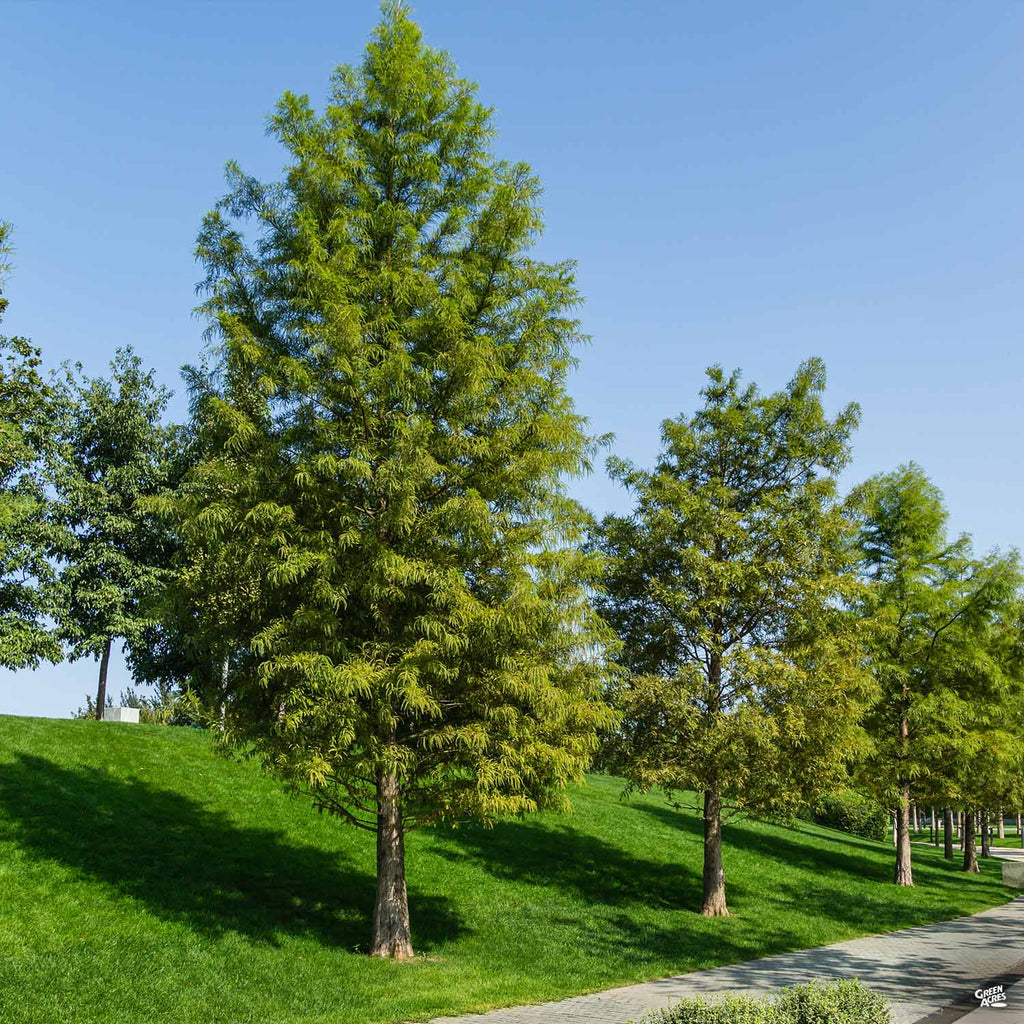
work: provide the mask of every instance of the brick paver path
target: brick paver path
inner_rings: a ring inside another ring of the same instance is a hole
[[[1005,1009],[969,1009],[973,993],[981,984],[1024,971],[1024,900],[1022,896],[1005,905],[967,917],[673,977],[544,1004],[503,1009],[481,1014],[439,1019],[432,1024],[622,1024],[640,1020],[648,1010],[665,1007],[681,997],[697,994],[714,995],[727,992],[763,994],[776,988],[813,979],[857,977],[890,1000],[894,1024],[911,1024],[957,1002],[962,1008],[945,1010],[943,1023],[963,1020],[964,1024],[983,1024],[987,1021],[1024,1024],[1024,981],[1014,987]],[[1024,857],[1024,850],[992,850],[1008,858]]]

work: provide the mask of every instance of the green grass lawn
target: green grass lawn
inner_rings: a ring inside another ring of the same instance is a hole
[[[937,850],[914,846],[916,889],[890,886],[892,847],[806,824],[791,829],[747,820],[725,828],[728,895],[733,917],[708,921],[699,915],[701,836],[696,816],[671,809],[655,796],[621,802],[619,781],[597,776],[573,795],[576,813],[501,824],[492,829],[427,830],[409,837],[408,864],[416,962],[401,965],[365,957],[373,908],[373,837],[317,814],[250,765],[217,758],[201,732],[149,726],[0,717],[0,1019],[5,1023],[202,1024],[378,1024],[547,999],[969,913],[1009,899],[993,861],[977,876],[965,876]]]
[[[1016,835],[1015,826],[1011,828],[1008,824],[1005,829],[1006,834],[1003,839],[999,839],[994,829],[992,830],[991,845],[995,847],[1012,848],[1018,848],[1022,846],[1020,836]],[[933,843],[931,835],[927,829],[920,830],[912,835],[912,841],[916,843]],[[976,844],[980,854],[981,844],[981,834],[979,830],[976,834]],[[940,828],[938,839],[939,847],[943,844],[943,834]],[[960,840],[958,836],[955,841],[955,847],[959,852],[960,846]]]
[[[1002,840],[993,834],[991,841],[992,846],[1007,848],[1019,848],[1023,845],[1019,836],[1007,829],[1007,834]],[[978,840],[979,848],[980,846],[980,836]]]

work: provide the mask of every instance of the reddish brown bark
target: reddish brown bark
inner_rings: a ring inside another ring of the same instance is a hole
[[[717,790],[705,791],[703,816],[704,832],[703,890],[702,912],[704,916],[728,916],[722,857],[721,814],[721,797]]]
[[[973,810],[967,810],[963,816],[964,848],[963,871],[970,873],[980,873],[977,856],[975,833],[975,815]]]
[[[377,785],[377,883],[370,956],[406,960],[413,958],[405,869],[400,785],[398,778],[393,772],[380,772]]]

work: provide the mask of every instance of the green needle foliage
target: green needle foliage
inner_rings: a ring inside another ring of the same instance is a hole
[[[202,477],[194,468],[222,451],[233,430],[220,425],[215,404],[223,401],[216,371],[205,365],[182,368],[190,396],[191,422],[182,433],[169,491],[148,504],[160,515],[173,540],[173,568],[154,602],[157,620],[146,632],[145,641],[130,651],[129,663],[135,678],[153,684],[173,702],[176,722],[186,719],[200,721],[224,707],[232,664],[244,652],[253,636],[253,608],[258,604],[264,567],[258,553],[241,538],[227,533],[215,538],[205,531],[199,544],[187,542],[179,520],[180,513],[192,514],[205,498]]]
[[[166,532],[145,504],[167,485],[178,433],[160,422],[170,394],[155,384],[152,371],[147,372],[130,349],[117,349],[109,378],[82,377],[80,368],[65,367],[60,420],[53,425],[57,441],[49,472],[55,493],[53,518],[62,532],[58,552],[64,563],[59,576],[62,594],[58,616],[62,638],[68,643],[72,658],[93,657],[100,661],[95,713],[100,718],[106,702],[106,675],[113,641],[122,639],[129,648],[143,643],[154,620],[149,600],[165,577],[172,549]]]
[[[175,429],[167,456],[164,477],[165,488],[155,498],[147,497],[140,504],[144,510],[155,515],[163,533],[162,549],[167,561],[160,588],[152,591],[145,608],[154,618],[127,651],[127,660],[134,680],[156,688],[151,710],[180,724],[202,721],[206,711],[221,704],[237,622],[240,602],[203,602],[198,595],[209,591],[184,578],[188,572],[200,569],[186,552],[179,532],[165,510],[175,505],[173,496],[188,485],[187,477],[203,455],[201,386],[207,385],[201,372],[186,366],[183,373],[192,396],[192,423]],[[232,582],[244,602],[245,594],[236,577]]]
[[[236,587],[246,589],[245,649],[237,657],[221,724],[227,741],[247,745],[273,770],[312,795],[318,807],[378,835],[377,897],[371,953],[402,958],[412,955],[404,869],[404,832],[426,822],[515,815],[545,807],[566,807],[565,787],[580,777],[611,714],[601,700],[602,670],[594,654],[609,638],[587,601],[601,562],[580,549],[587,517],[565,493],[563,477],[587,470],[595,445],[564,387],[582,336],[571,311],[579,302],[572,263],[541,263],[528,254],[541,229],[540,185],[526,166],[494,159],[490,115],[446,54],[428,49],[402,5],[389,5],[360,66],[336,71],[325,112],[317,114],[306,97],[284,94],[269,126],[292,160],[282,181],[263,185],[229,164],[230,193],[205,220],[197,249],[207,269],[205,311],[220,345],[220,391],[205,402],[209,450],[179,502],[186,538],[202,599],[238,602]]]
[[[42,660],[58,661],[62,655],[59,644],[44,617],[53,610],[53,570],[47,556],[51,533],[42,470],[48,448],[55,398],[53,390],[40,374],[41,352],[24,338],[0,336],[0,666],[10,669],[34,667]],[[0,221],[0,318],[8,305],[2,293],[10,228]]]
[[[855,750],[855,723],[863,693],[853,621],[839,608],[853,581],[848,529],[836,492],[836,475],[846,463],[859,409],[851,405],[830,421],[821,409],[826,370],[818,359],[803,364],[785,390],[767,396],[717,367],[709,369],[703,407],[693,416],[666,421],[662,427],[664,450],[652,473],[613,458],[609,471],[636,495],[636,508],[629,517],[608,516],[602,526],[609,566],[602,610],[622,638],[622,663],[630,675],[619,695],[625,726],[611,750],[612,763],[639,789],[696,790],[702,794],[705,838],[703,912],[710,917],[727,914],[721,847],[722,807],[788,815],[814,791],[832,787],[843,778],[845,761]]]
[[[859,609],[870,626],[870,666],[878,686],[877,701],[864,720],[874,747],[863,768],[864,778],[882,801],[897,808],[897,844],[894,880],[897,885],[913,885],[909,808],[914,793],[965,798],[964,779],[982,775],[982,763],[974,756],[984,744],[981,739],[1008,681],[1003,668],[1011,663],[995,628],[1001,612],[1013,606],[1021,583],[1016,554],[975,560],[966,534],[950,541],[946,533],[947,514],[941,492],[914,463],[869,479],[851,496],[859,522],[858,544],[867,586],[860,594]]]

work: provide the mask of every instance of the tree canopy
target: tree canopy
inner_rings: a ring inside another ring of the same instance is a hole
[[[61,416],[52,426],[55,443],[48,474],[54,491],[53,518],[59,532],[56,551],[63,564],[60,571],[61,600],[57,611],[60,633],[73,658],[88,656],[101,660],[95,712],[101,718],[105,704],[107,668],[114,640],[123,640],[130,648],[145,641],[146,631],[155,622],[152,601],[168,569],[172,548],[168,535],[146,503],[166,487],[177,433],[160,422],[169,396],[130,349],[118,349],[111,363],[109,378],[88,378],[79,368],[66,366],[62,385]]]
[[[0,336],[0,667],[11,668],[35,667],[41,660],[60,661],[61,647],[47,621],[55,600],[53,567],[48,557],[52,541],[48,499],[45,490],[44,466],[51,443],[50,430],[55,410],[56,394],[41,373],[41,351],[24,338]],[[9,304],[3,296],[4,276],[9,268],[6,259],[10,252],[10,226],[0,221],[0,319]]]
[[[652,472],[613,458],[609,471],[636,496],[632,514],[605,518],[601,538],[608,558],[607,593],[598,606],[622,639],[620,662],[628,674],[617,696],[625,723],[612,745],[612,760],[635,786],[702,792],[705,837],[704,914],[727,913],[721,851],[722,805],[764,813],[791,813],[811,790],[835,784],[845,774],[844,763],[856,748],[855,724],[864,681],[858,669],[856,631],[841,606],[852,578],[848,527],[837,493],[836,474],[845,466],[859,410],[851,404],[830,421],[823,409],[824,365],[815,359],[802,365],[785,390],[768,395],[713,366],[702,394],[704,405],[693,415],[662,424],[663,451]]]
[[[565,786],[580,777],[611,714],[600,698],[603,669],[591,652],[609,639],[587,600],[599,572],[599,557],[581,550],[587,516],[566,494],[565,477],[587,471],[595,445],[565,389],[582,336],[572,311],[579,301],[572,263],[545,264],[529,254],[541,229],[540,184],[526,166],[493,157],[491,116],[446,54],[426,47],[403,6],[389,4],[359,67],[336,70],[326,110],[318,115],[305,97],[285,93],[269,125],[291,161],[281,182],[262,184],[229,164],[229,193],[203,223],[198,252],[207,270],[205,311],[218,344],[220,387],[208,402],[210,446],[181,502],[182,527],[194,564],[236,566],[235,572],[194,573],[202,588],[231,600],[243,580],[254,583],[241,629],[252,638],[233,666],[223,725],[225,737],[258,752],[266,765],[312,795],[318,806],[378,835],[378,888],[371,953],[406,958],[412,951],[404,872],[403,832],[424,822],[504,815],[566,805]]]

